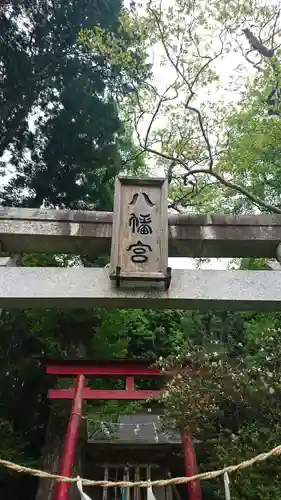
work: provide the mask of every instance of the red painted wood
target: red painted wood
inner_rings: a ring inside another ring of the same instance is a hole
[[[181,434],[184,453],[185,473],[187,477],[195,476],[198,472],[197,465],[196,456],[191,435],[186,429],[182,429]],[[200,481],[192,481],[187,483],[188,495],[188,500],[202,500],[202,492],[201,488]]]
[[[126,391],[133,391],[135,390],[135,386],[134,377],[132,376],[127,376],[126,379]]]
[[[160,391],[152,390],[94,390],[87,387],[83,389],[82,395],[83,399],[88,400],[145,400],[150,398],[157,394]],[[53,389],[49,390],[48,395],[49,399],[74,399],[74,388],[68,389]]]
[[[85,382],[85,375],[78,375],[76,382],[76,387],[73,391],[73,395],[74,397],[71,414],[67,430],[62,457],[60,472],[60,475],[70,477],[72,476],[72,470],[74,462],[80,422],[82,417],[83,407],[83,394]],[[68,500],[68,494],[70,483],[57,482],[55,496],[55,500]]]
[[[140,360],[133,361],[127,360],[118,360],[111,362],[81,361],[81,363],[76,361],[63,362],[48,360],[45,365],[47,373],[51,375],[66,376],[77,376],[76,388],[62,389],[51,389],[48,394],[49,399],[73,399],[72,411],[67,431],[61,465],[60,475],[71,477],[75,454],[79,428],[82,415],[83,400],[146,400],[156,395],[160,391],[152,390],[135,390],[135,385],[134,376],[144,377],[142,378],[153,377],[164,375],[161,371],[155,368],[151,368],[148,363]],[[108,377],[125,377],[126,381],[126,390],[95,390],[85,386],[85,376]],[[68,500],[69,483],[57,483],[55,495],[55,500]]]
[[[81,363],[81,364],[66,365],[62,364],[46,364],[46,372],[51,375],[66,376],[76,376],[83,373],[86,376],[99,376],[103,377],[122,376],[134,376],[153,377],[162,375],[161,371],[155,368],[151,367],[144,363],[143,364],[131,362],[121,361],[118,363],[102,363],[94,362],[90,365]]]

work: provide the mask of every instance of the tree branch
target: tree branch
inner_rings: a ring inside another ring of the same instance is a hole
[[[206,169],[197,169],[189,172],[185,174],[184,179],[186,183],[186,178],[190,175],[203,174],[210,175],[217,179],[222,185],[238,192],[242,194],[252,201],[255,205],[263,208],[277,214],[281,214],[281,208],[278,207],[266,202],[257,196],[254,195],[249,191],[240,185],[227,180],[220,174],[214,171],[210,171]]]
[[[270,58],[274,56],[274,49],[271,48],[269,49],[261,42],[253,34],[248,28],[246,28],[242,30],[244,33],[249,42],[249,43],[253,50],[255,50],[261,55],[265,57]]]
[[[252,193],[242,186],[227,180],[220,174],[214,170],[204,169],[196,169],[187,167],[186,163],[178,158],[172,156],[153,149],[151,148],[147,148],[147,152],[159,156],[166,160],[175,162],[183,167],[189,171],[181,177],[186,185],[186,180],[190,175],[195,176],[201,174],[209,175],[218,180],[221,184],[230,189],[238,192],[253,202],[254,205],[261,207],[273,213],[281,214],[281,208],[266,202],[257,196]]]
[[[207,149],[209,157],[209,168],[211,172],[213,167],[214,161],[211,145],[206,131],[203,123],[203,119],[200,111],[196,108],[192,106],[188,105],[187,109],[197,114],[199,124]]]
[[[176,80],[167,87],[165,91],[160,97],[157,105],[153,114],[146,132],[146,134],[144,142],[144,148],[146,148],[148,144],[149,137],[151,130],[153,124],[158,114],[163,103],[170,100],[176,99],[178,95],[176,91],[176,96],[173,98],[166,97],[166,95],[169,91],[172,87],[173,88],[176,83],[178,79],[177,77]]]

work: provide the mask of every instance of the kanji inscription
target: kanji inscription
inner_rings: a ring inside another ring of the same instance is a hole
[[[138,216],[134,213],[132,213],[129,218],[129,225],[132,229],[132,232],[135,233],[144,234],[142,235],[152,234],[152,229],[151,225],[152,221],[151,216],[150,214],[141,214]]]
[[[130,245],[127,249],[127,251],[132,251],[131,260],[135,263],[144,263],[148,261],[148,257],[147,253],[148,251],[152,252],[152,249],[150,245],[142,243],[141,241],[137,241],[137,243]]]
[[[147,280],[154,279],[159,280],[165,276],[168,260],[168,252],[167,248],[168,238],[167,193],[167,183],[166,179],[153,178],[139,179],[131,177],[118,176],[116,181],[111,260],[111,278],[115,280],[116,274],[123,279],[143,279]]]

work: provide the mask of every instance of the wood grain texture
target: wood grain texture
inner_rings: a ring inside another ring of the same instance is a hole
[[[163,279],[165,275],[168,263],[168,255],[167,251],[168,241],[167,187],[167,181],[163,179],[140,179],[120,176],[116,178],[115,191],[113,225],[111,252],[111,278],[116,277],[116,269],[120,267],[120,277],[124,279]]]

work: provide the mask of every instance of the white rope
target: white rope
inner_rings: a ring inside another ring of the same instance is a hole
[[[147,500],[156,500],[155,496],[152,489],[152,486],[149,486],[147,489]],[[148,466],[147,469],[147,481],[151,482],[151,466]]]
[[[167,479],[159,479],[151,481],[141,481],[137,482],[127,481],[119,481],[115,482],[111,481],[98,481],[85,478],[81,479],[83,485],[99,487],[101,486],[114,487],[127,487],[132,488],[136,486],[147,488],[153,486],[158,487],[165,486],[169,484],[186,484],[193,481],[200,480],[211,480],[223,475],[226,471],[228,474],[244,470],[254,465],[263,462],[271,457],[279,457],[281,454],[281,445],[279,445],[266,452],[261,453],[251,458],[235,464],[230,465],[221,469],[209,471],[197,474],[193,476],[186,477],[186,476]],[[51,479],[62,482],[75,483],[81,478],[63,476],[32,468],[17,464],[7,460],[0,458],[0,465],[16,472],[28,474],[33,476],[47,479]]]
[[[230,488],[229,484],[230,484],[229,476],[227,472],[225,472],[223,476],[224,480],[225,496],[225,500],[231,500],[230,492]]]
[[[87,494],[83,492],[83,489],[82,482],[79,476],[76,478],[78,479],[76,485],[77,483],[77,487],[80,494],[81,500],[92,500]]]
[[[104,481],[108,481],[109,477],[109,472],[108,465],[105,465],[104,474]],[[108,494],[108,489],[105,485],[103,488],[102,500],[107,500]]]

